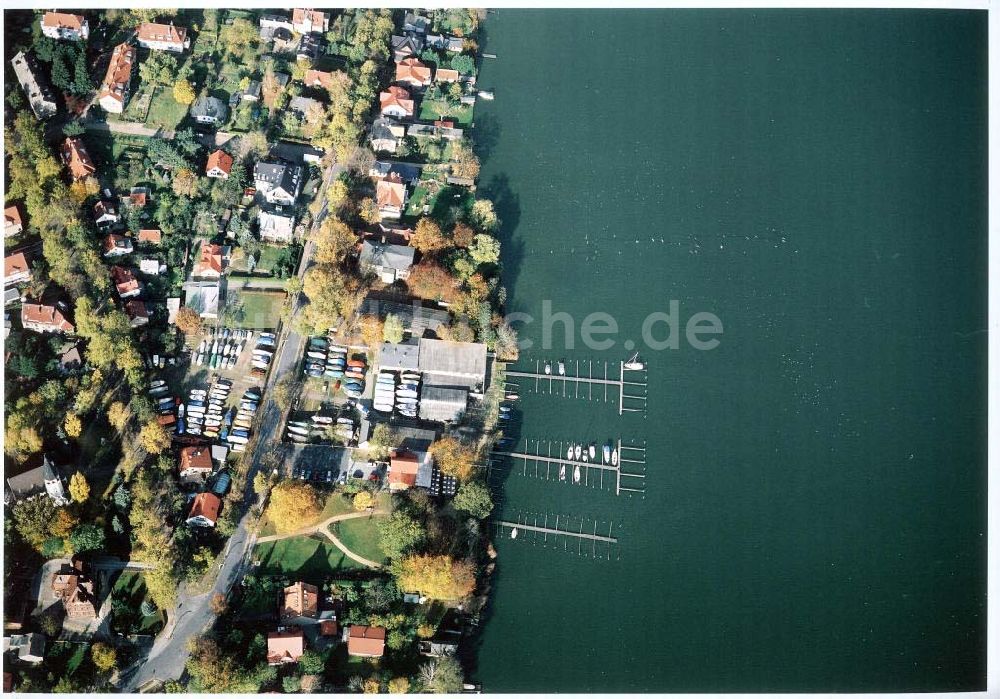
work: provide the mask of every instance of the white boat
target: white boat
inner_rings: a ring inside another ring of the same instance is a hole
[[[352,418],[342,417],[337,419],[338,424],[343,424],[352,425],[354,424],[354,420]]]
[[[579,466],[575,466],[573,475],[574,483],[579,483],[581,479],[581,470]]]
[[[581,458],[582,452],[582,446],[578,444],[573,446],[574,452],[574,459],[578,460]]]
[[[588,448],[588,454],[591,460],[594,460],[596,457],[596,448],[594,444],[595,443],[591,443]]]
[[[418,374],[403,373],[401,377],[403,381],[414,383],[419,383],[422,377]]]
[[[333,424],[333,418],[329,416],[314,415],[310,417],[314,423],[323,424]]]
[[[635,353],[629,360],[624,363],[624,369],[629,370],[636,370],[636,371],[644,369],[644,364],[641,360],[640,362],[638,353]]]
[[[565,376],[566,372],[565,371],[565,365],[564,363],[561,359],[558,363],[558,372],[560,376]]]
[[[619,450],[615,449],[612,451],[611,458],[611,463],[612,465],[617,466],[619,458],[618,457],[618,451]]]
[[[603,447],[603,463],[608,464],[610,460],[611,456],[611,448],[609,444],[605,444]]]
[[[567,465],[563,464],[560,466],[559,473],[559,480],[561,481],[565,481],[566,477],[566,466]]]
[[[518,530],[515,526],[511,531],[510,536],[511,539],[516,539],[518,534]]]
[[[402,398],[417,398],[419,394],[415,391],[410,389],[400,389],[396,391],[396,396]]]
[[[334,353],[345,354],[348,352],[348,349],[345,347],[337,345],[330,345],[328,348],[328,352]]]
[[[550,362],[546,362],[544,366],[544,372],[546,375],[550,375],[552,370]]]
[[[309,429],[300,427],[297,427],[289,425],[286,429],[291,434],[296,434],[304,436],[308,436],[309,432]]]
[[[573,447],[574,446],[570,445],[567,448],[567,453],[566,458],[569,460],[573,459]]]
[[[584,452],[582,457],[582,461],[586,464],[589,460],[588,453],[586,452]]]
[[[310,424],[304,421],[290,421],[286,424],[293,426],[302,427],[310,427]]]
[[[324,360],[328,357],[325,352],[313,351],[308,351],[306,356],[319,360]]]

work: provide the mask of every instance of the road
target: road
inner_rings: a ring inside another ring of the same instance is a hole
[[[348,557],[357,562],[370,568],[378,569],[383,567],[380,563],[365,558],[356,554],[344,545],[329,529],[329,525],[339,521],[389,514],[385,511],[373,510],[335,515],[313,526],[292,532],[261,537],[256,542],[263,543],[293,537],[318,533],[323,535],[327,538]]]
[[[144,662],[123,672],[118,682],[123,692],[134,692],[148,682],[176,679],[182,675],[189,655],[188,642],[207,631],[215,619],[209,603],[214,594],[219,593],[227,596],[231,588],[242,576],[249,564],[251,550],[256,541],[256,533],[250,531],[251,505],[257,497],[252,488],[253,477],[261,468],[265,451],[252,445],[248,451],[254,455],[247,475],[244,499],[244,514],[227,546],[219,575],[211,591],[197,596],[185,596],[182,590],[178,594],[180,601],[167,626],[157,639]],[[272,399],[274,383],[290,371],[294,371],[302,354],[305,338],[291,329],[291,323],[286,323],[279,338],[278,359],[269,375],[265,392],[266,401],[257,428],[256,445],[264,444],[280,438],[283,411]],[[298,274],[301,279],[310,265],[314,247],[312,241],[306,240]],[[334,163],[328,169],[318,196],[325,198],[326,188],[344,168]],[[327,214],[325,201],[313,224],[313,232],[319,227]],[[304,301],[300,294],[295,312],[301,308]]]
[[[152,137],[156,136],[166,139],[174,139],[175,131],[147,127],[139,123],[94,121],[89,119],[79,119],[78,123],[88,130],[118,133],[139,136]],[[205,145],[211,147],[220,146],[233,138],[236,134],[225,132],[217,132],[213,134],[196,134],[197,139]]]

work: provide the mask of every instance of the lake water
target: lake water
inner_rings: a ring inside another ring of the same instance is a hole
[[[524,352],[522,366],[547,358],[622,360],[624,339],[638,340],[642,319],[678,300],[682,322],[698,311],[714,312],[725,326],[718,349],[644,351],[651,369],[648,412],[619,416],[615,403],[526,394],[521,435],[541,439],[646,440],[646,494],[630,496],[512,473],[503,482],[502,516],[588,517],[620,538],[609,559],[581,555],[577,544],[501,539],[493,601],[480,643],[475,677],[489,691],[975,690],[985,688],[986,536],[986,14],[967,12],[728,11],[504,11],[487,19],[487,52],[479,87],[495,90],[496,100],[477,105],[476,136],[485,152],[481,191],[498,200],[510,308],[540,317],[544,299],[576,318],[606,310],[620,325],[619,345],[604,352],[562,346]],[[539,322],[521,328],[521,336],[541,340]]]

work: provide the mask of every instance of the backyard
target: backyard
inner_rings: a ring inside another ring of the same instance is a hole
[[[273,329],[278,325],[286,296],[284,292],[275,292],[240,290],[234,294],[237,299],[238,310],[234,311],[232,318],[234,326],[238,328],[263,329]]]
[[[467,127],[472,123],[474,110],[473,105],[460,104],[442,97],[433,98],[428,96],[421,101],[419,119],[423,121],[433,122],[439,120],[454,121],[457,127]]]
[[[156,88],[150,103],[149,110],[146,116],[146,126],[160,128],[167,130],[175,130],[188,113],[188,106],[177,102],[171,88],[161,86]]]
[[[165,623],[165,613],[157,608],[154,613],[147,615],[143,613],[142,605],[148,598],[144,577],[141,572],[125,571],[117,579],[112,590],[112,617],[111,621],[112,629],[122,634],[143,634],[154,635],[162,629]]]
[[[321,535],[299,536],[259,544],[255,549],[253,558],[260,563],[256,571],[260,575],[294,575],[305,578],[320,578],[327,577],[347,569],[363,569],[364,567],[352,560]]]
[[[386,556],[379,546],[379,538],[378,525],[383,516],[373,515],[374,516],[352,519],[333,523],[329,526],[331,533],[338,537],[347,548],[359,556],[384,564],[387,560]]]

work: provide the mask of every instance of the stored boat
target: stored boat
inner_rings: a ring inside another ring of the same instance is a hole
[[[574,446],[574,459],[578,460],[581,458],[582,452],[582,446],[578,444]]]
[[[566,466],[567,465],[563,464],[560,466],[559,473],[559,480],[561,481],[565,481],[566,477]]]
[[[574,469],[573,479],[574,477],[574,483],[579,483],[581,479],[581,471],[580,466],[576,466]]]

